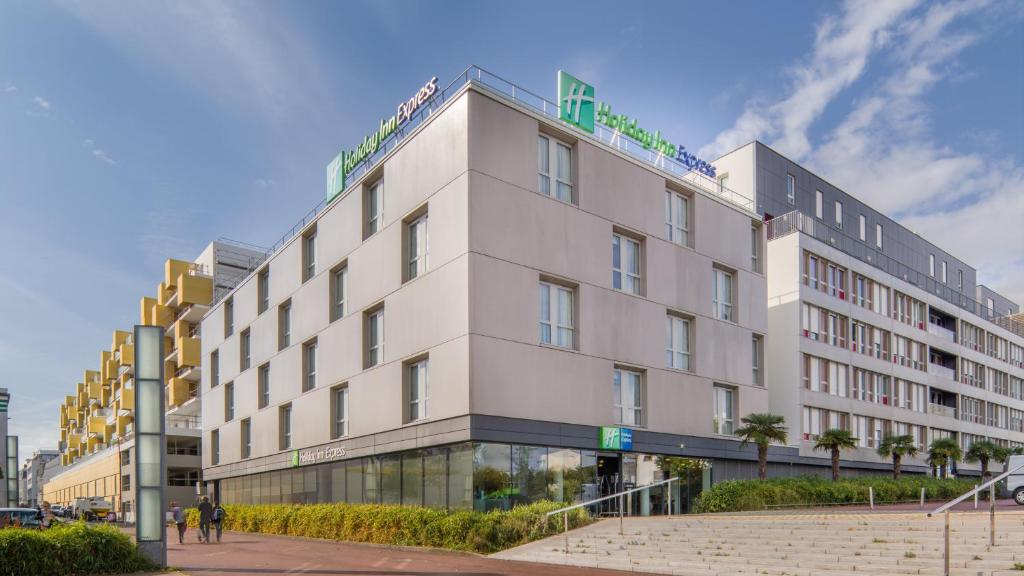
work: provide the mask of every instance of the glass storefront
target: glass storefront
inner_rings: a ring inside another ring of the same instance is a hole
[[[485,511],[545,500],[567,503],[577,503],[667,478],[656,455],[474,442],[307,466],[220,480],[220,497],[224,503],[295,504],[333,502],[398,504]],[[659,514],[667,511],[667,493],[662,488],[636,494],[625,503],[632,513]],[[692,481],[673,489],[673,512],[686,512],[701,483]],[[618,503],[611,502],[593,511],[597,513],[618,513]]]

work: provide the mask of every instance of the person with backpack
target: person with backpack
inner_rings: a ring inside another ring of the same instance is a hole
[[[213,511],[212,520],[216,533],[216,538],[218,543],[221,542],[223,523],[226,516],[226,512],[219,502],[215,504]]]
[[[187,527],[186,518],[185,514],[176,501],[171,501],[170,506],[170,510],[172,517],[172,519],[176,526],[178,531],[179,543],[184,545],[184,540]]]
[[[208,544],[210,541],[210,524],[212,520],[213,512],[213,508],[207,496],[203,496],[198,507],[199,515],[199,540]]]

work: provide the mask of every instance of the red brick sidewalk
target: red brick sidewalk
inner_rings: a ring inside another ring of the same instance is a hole
[[[168,533],[168,564],[191,576],[281,575],[287,574],[380,576],[456,574],[474,576],[525,576],[546,575],[561,576],[590,575],[621,576],[624,572],[492,559],[471,554],[409,548],[335,542],[311,539],[241,533],[225,533],[222,544],[203,544],[196,542],[197,530],[189,529],[184,545],[178,544],[176,530],[172,528]]]

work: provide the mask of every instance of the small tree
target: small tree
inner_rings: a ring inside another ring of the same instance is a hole
[[[840,477],[840,455],[842,450],[855,448],[857,444],[857,438],[852,435],[849,431],[838,428],[830,428],[820,435],[814,447],[814,450],[827,450],[831,452],[832,481],[838,481]]]
[[[901,464],[903,456],[912,457],[918,455],[919,449],[911,435],[888,435],[883,438],[876,452],[883,458],[891,458],[893,463],[893,477],[896,481],[900,478],[901,470]]]
[[[998,446],[993,458],[995,461],[1001,464],[1006,464],[1010,457],[1010,456],[1024,454],[1024,449],[1018,446],[1010,447]]]
[[[959,460],[962,456],[962,451],[955,439],[946,437],[934,440],[929,447],[927,460],[934,472],[941,470],[941,476],[946,478],[950,461]]]
[[[741,447],[752,441],[757,446],[758,456],[758,472],[760,480],[765,480],[767,475],[767,454],[769,445],[773,442],[787,443],[787,429],[784,425],[785,421],[784,417],[769,413],[753,413],[741,418],[742,427],[735,430],[735,434],[742,438]]]
[[[991,476],[989,469],[989,464],[990,460],[994,460],[1000,451],[1000,447],[994,443],[988,440],[980,440],[973,443],[964,455],[964,459],[968,462],[980,462],[983,480]]]

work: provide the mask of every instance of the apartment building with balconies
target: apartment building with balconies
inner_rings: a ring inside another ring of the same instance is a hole
[[[954,437],[965,451],[978,439],[989,439],[1001,445],[1024,447],[1024,324],[1011,316],[1018,311],[1017,305],[976,282],[977,270],[761,143],[755,141],[715,161],[720,176],[730,186],[757,197],[757,205],[768,224],[768,337],[766,361],[772,411],[786,416],[801,455],[827,463],[827,454],[813,452],[814,440],[827,428],[849,429],[858,439],[858,449],[844,454],[844,465],[856,469],[886,469],[889,464],[875,453],[881,439],[890,434],[910,434],[923,452],[935,438]],[[909,471],[926,471],[924,453],[906,463]],[[976,474],[978,464],[958,463],[959,470]]]
[[[262,252],[222,242],[214,242],[193,262],[169,259],[165,262],[164,279],[157,285],[156,296],[145,296],[140,299],[139,324],[164,327],[168,484],[171,496],[190,503],[201,474],[198,389],[201,363],[199,321],[209,309],[218,282],[223,284],[225,275],[233,279],[254,260],[263,256]],[[99,370],[85,370],[73,393],[66,396],[59,410],[61,471],[49,479],[43,490],[47,499],[54,504],[72,504],[77,497],[100,496],[112,501],[119,510],[130,516],[134,507],[132,483],[134,448],[133,426],[135,406],[133,332],[127,328],[113,331],[110,348],[100,351]]]

